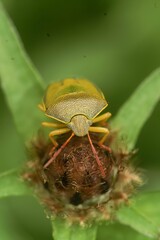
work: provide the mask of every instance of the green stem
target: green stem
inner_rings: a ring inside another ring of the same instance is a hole
[[[53,237],[56,240],[76,240],[95,240],[96,238],[98,225],[92,224],[92,226],[80,226],[79,224],[75,224],[69,225],[70,224],[60,218],[54,218],[56,219],[52,219]]]

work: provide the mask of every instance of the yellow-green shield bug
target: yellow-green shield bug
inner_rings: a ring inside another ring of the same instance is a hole
[[[65,146],[73,135],[81,137],[88,135],[91,146],[94,152],[93,145],[89,136],[89,132],[105,133],[104,135],[98,143],[102,145],[110,131],[107,128],[99,126],[91,126],[95,123],[106,121],[112,114],[108,112],[98,116],[108,105],[107,101],[105,99],[103,94],[94,84],[89,81],[85,79],[81,79],[67,78],[62,81],[56,82],[49,85],[44,96],[42,104],[39,105],[39,107],[48,117],[52,118],[57,121],[52,123],[50,122],[43,122],[42,125],[48,127],[52,127],[55,129],[48,134],[55,147],[57,147],[58,143],[53,137],[59,135],[72,131],[72,135],[66,142],[64,145]],[[47,163],[46,168],[49,164],[51,163]]]

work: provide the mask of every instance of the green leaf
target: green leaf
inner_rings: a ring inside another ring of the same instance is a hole
[[[19,218],[19,223],[17,218],[16,220],[17,215],[17,213],[19,217],[19,213],[14,209],[15,205],[13,203],[14,207],[10,207],[9,202],[14,202],[13,198],[12,201],[6,201],[6,199],[0,201],[0,238],[3,240],[33,240],[33,238],[29,232],[25,231],[25,229],[23,229],[24,223],[23,221],[23,226],[20,224],[19,224],[21,220]],[[17,208],[18,210],[22,212],[24,209],[25,203],[23,201],[25,200],[23,199],[20,200],[24,203],[23,206],[23,208]],[[31,210],[30,212],[32,212]]]
[[[43,114],[38,110],[37,105],[41,100],[43,93],[44,85],[39,75],[33,66],[26,54],[18,36],[14,27],[12,23],[8,18],[6,13],[1,2],[0,5],[0,71],[1,85],[4,92],[9,107],[11,111],[18,130],[21,134],[25,140],[30,139],[40,126],[41,117]]]
[[[20,176],[19,172],[16,170],[13,170],[3,173],[0,174],[0,198],[10,196],[16,196],[27,195],[31,194],[31,190],[30,189],[24,182]]]
[[[129,226],[146,236],[157,239],[160,234],[160,218],[159,220],[160,212],[160,204],[159,206],[160,198],[160,192],[153,192],[151,193],[146,193],[135,198],[133,203],[129,206],[120,208],[118,212],[116,214],[117,218],[121,223]]]
[[[154,223],[160,227],[160,203],[159,205],[160,199],[160,192],[158,191],[154,192],[150,192],[142,194],[136,197],[134,204],[134,208],[138,211],[140,211],[142,210],[145,215],[150,219],[153,219],[151,220],[155,222]]]
[[[53,235],[53,236],[55,240],[76,240],[87,240],[85,239],[95,240],[96,238],[97,230],[97,226],[93,224],[92,226],[88,227],[83,227],[78,224],[69,225],[66,221],[59,218],[54,218],[56,219],[52,219]]]
[[[115,240],[122,240],[126,239],[133,240],[146,240],[150,239],[150,238],[143,235],[136,231],[132,228],[123,224],[123,225],[117,222],[111,222],[108,224],[104,222],[103,224],[99,226],[98,231],[98,233],[97,240],[104,240],[108,239]],[[124,237],[125,235],[125,239]]]
[[[111,124],[113,130],[117,130],[118,132],[118,136],[119,140],[125,139],[125,141],[126,147],[128,151],[132,150],[135,146],[140,131],[149,117],[150,117],[156,105],[160,99],[160,68],[156,69],[151,75],[144,80],[133,94],[124,104],[120,109],[116,116],[113,120]]]

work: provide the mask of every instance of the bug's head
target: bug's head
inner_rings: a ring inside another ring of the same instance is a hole
[[[75,115],[77,116],[73,116],[70,122],[70,123],[67,124],[70,129],[72,129],[72,130],[75,134],[76,136],[80,136],[80,137],[84,136],[88,134],[89,128],[92,123],[93,122],[86,117],[87,116],[81,115]]]

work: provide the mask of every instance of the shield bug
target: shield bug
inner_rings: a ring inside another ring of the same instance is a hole
[[[88,132],[104,133],[104,136],[100,139],[99,144],[102,145],[109,133],[109,130],[106,128],[101,126],[91,126],[96,123],[100,123],[107,120],[112,114],[108,112],[98,116],[108,105],[103,94],[94,84],[87,80],[83,79],[68,78],[61,81],[50,84],[47,89],[43,100],[42,104],[39,104],[39,108],[44,112],[46,116],[55,120],[54,122],[42,122],[42,125],[48,127],[52,127],[55,129],[49,133],[49,137],[56,148],[58,144],[54,137],[58,135],[64,134],[72,130],[71,136],[67,140],[57,151],[51,159],[45,164],[45,168],[53,161],[60,152],[67,144],[74,135],[81,137],[87,135],[92,149],[98,165],[102,173],[104,172]]]

